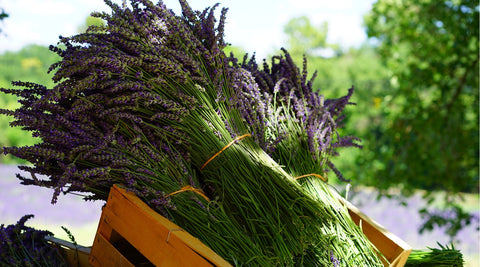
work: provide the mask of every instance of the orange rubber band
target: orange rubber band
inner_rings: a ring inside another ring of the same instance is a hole
[[[319,174],[311,173],[313,174],[308,174],[296,177],[294,177],[295,180],[306,177],[310,176],[314,176],[321,179],[325,182],[327,182],[327,179],[326,179],[320,175]]]
[[[251,138],[251,134],[245,134],[241,136],[239,136],[237,137],[228,144],[215,154],[209,159],[201,166],[200,170],[204,170],[202,169],[211,161],[221,153],[236,142],[237,141],[250,136]]]
[[[179,190],[171,193],[166,196],[166,197],[175,195],[176,194],[187,191],[191,191],[196,193],[203,197],[205,200],[210,201],[210,200],[205,194],[203,191],[203,190],[195,188],[189,185],[186,185]]]

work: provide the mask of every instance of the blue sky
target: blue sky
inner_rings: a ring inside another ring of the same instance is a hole
[[[371,7],[374,0],[280,0],[273,1],[247,0],[189,0],[190,5],[196,9],[201,9],[219,2],[222,7],[228,7],[226,31],[226,38],[229,43],[243,47],[249,52],[257,52],[259,57],[264,57],[270,52],[281,47],[286,43],[283,33],[283,27],[290,18],[304,15],[308,16],[314,24],[318,25],[324,21],[329,22],[329,30],[328,39],[330,43],[337,43],[344,47],[357,46],[367,39],[362,24],[362,17]],[[100,0],[0,0],[0,5],[10,16],[0,25],[2,32],[0,38],[0,53],[7,51],[15,51],[28,44],[35,43],[45,45],[56,44],[60,35],[67,36],[75,34],[80,26],[84,24],[86,17],[93,11],[106,11],[110,9]],[[179,5],[177,0],[164,0],[164,4],[178,12]],[[113,1],[121,4],[121,0],[113,0]]]

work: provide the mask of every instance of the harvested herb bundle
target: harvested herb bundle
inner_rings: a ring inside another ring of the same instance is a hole
[[[254,134],[257,143],[291,174],[298,179],[303,188],[319,201],[329,207],[326,212],[339,220],[335,223],[329,224],[322,228],[324,235],[331,236],[332,249],[331,253],[332,261],[342,265],[360,265],[365,262],[370,262],[377,257],[368,240],[360,238],[348,238],[352,236],[360,237],[363,235],[360,228],[356,226],[349,216],[347,208],[330,192],[330,188],[322,181],[330,169],[334,171],[341,180],[345,180],[341,174],[330,161],[331,157],[337,155],[337,147],[361,146],[355,143],[358,139],[351,136],[340,137],[337,131],[343,118],[342,113],[346,105],[351,104],[349,100],[353,92],[352,87],[346,96],[336,99],[324,100],[322,95],[313,90],[312,86],[315,75],[307,81],[306,58],[302,71],[295,65],[287,51],[283,50],[284,56],[273,56],[270,66],[264,61],[263,69],[259,69],[254,58],[248,60],[245,56],[243,63],[239,64],[233,55],[229,59],[243,79],[239,86],[234,86],[238,91],[234,101],[247,125]]]
[[[131,175],[134,185],[127,186],[153,208],[207,244],[218,254],[228,261],[233,262],[249,263],[255,265],[268,265],[272,262],[264,256],[261,247],[242,231],[242,227],[230,218],[221,201],[210,200],[200,188],[196,173],[178,154],[170,158],[165,156],[167,150],[170,155],[176,154],[175,147],[163,147],[164,151],[157,151],[143,136],[134,147],[125,147],[115,146],[124,151],[125,158],[131,161],[125,172]],[[114,176],[120,182],[122,177]],[[136,132],[130,128],[132,133]]]
[[[265,95],[265,102],[260,101],[248,73],[233,65],[224,54],[223,28],[226,10],[222,10],[218,25],[214,15],[215,6],[200,12],[191,10],[186,1],[180,1],[184,13],[178,17],[161,3],[155,5],[147,0],[130,0],[130,6],[121,7],[107,0],[113,12],[93,14],[107,21],[106,26],[92,27],[85,33],[61,39],[60,46],[50,48],[61,56],[63,60],[53,65],[55,88],[48,89],[40,85],[18,82],[13,84],[27,88],[22,90],[2,89],[5,93],[20,95],[22,106],[14,111],[4,110],[0,112],[16,117],[11,126],[21,126],[43,140],[39,144],[22,148],[6,147],[2,151],[30,161],[33,165],[20,168],[33,174],[31,178],[19,177],[24,184],[32,184],[54,188],[53,203],[61,192],[87,192],[86,199],[106,199],[112,184],[120,184],[134,192],[153,208],[197,237],[231,263],[270,266],[314,264],[324,266],[338,261],[335,257],[343,257],[340,251],[353,253],[340,261],[343,265],[382,266],[377,257],[368,258],[376,253],[368,244],[361,249],[369,250],[366,262],[353,261],[355,251],[350,249],[350,242],[342,247],[334,241],[336,233],[323,231],[336,225],[343,214],[330,210],[338,208],[299,186],[289,173],[293,167],[282,168],[265,150],[272,152],[290,132],[284,120],[279,127],[260,123],[259,116],[265,116],[267,124],[277,110],[272,96]],[[244,114],[253,114],[245,100],[248,93],[252,96],[249,100],[256,101],[259,113],[249,117]],[[49,180],[38,180],[35,174],[45,174]],[[367,239],[359,232],[354,238]]]
[[[9,225],[5,227],[2,223],[0,227],[0,266],[67,266],[59,250],[50,245],[45,238],[53,235],[52,232],[39,230],[26,226],[25,225],[26,221],[35,216],[32,215],[25,215],[15,224]]]
[[[273,56],[269,65],[265,60],[261,69],[252,56],[250,60],[246,54],[241,64],[231,55],[229,59],[232,64],[248,72],[254,80],[248,87],[257,89],[255,94],[247,94],[257,96],[256,107],[249,112],[257,115],[248,114],[243,117],[252,117],[263,122],[258,128],[259,123],[254,124],[250,123],[253,127],[252,131],[269,131],[275,138],[263,138],[259,134],[256,140],[279,163],[285,165],[288,171],[295,173],[296,166],[303,166],[302,172],[323,174],[332,169],[340,180],[347,181],[331,161],[331,157],[338,155],[336,150],[340,147],[362,147],[356,143],[359,139],[353,136],[340,136],[337,131],[345,117],[342,113],[346,106],[355,104],[349,101],[354,91],[353,87],[348,90],[348,94],[337,99],[325,99],[321,92],[313,89],[313,82],[316,77],[316,72],[308,80],[307,65],[307,60],[304,58],[302,71],[297,67],[286,50],[282,49],[284,55]],[[267,102],[271,102],[273,109],[267,110],[260,114],[263,109],[258,107],[268,107]],[[247,97],[239,98],[238,102],[247,102]],[[284,142],[282,150],[277,145]],[[263,125],[269,125],[268,129]]]
[[[405,265],[407,267],[420,266],[431,267],[429,266],[442,267],[462,267],[464,263],[463,257],[461,252],[454,248],[453,244],[451,244],[451,247],[443,246],[439,243],[437,243],[440,248],[432,248],[428,247],[428,250],[412,250],[409,256]]]

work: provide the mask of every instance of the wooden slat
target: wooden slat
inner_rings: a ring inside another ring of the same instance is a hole
[[[371,242],[385,257],[388,261],[387,263],[382,257],[382,261],[385,266],[394,267],[403,267],[412,250],[410,246],[401,239],[386,229],[381,225],[366,215],[352,204],[339,196],[338,197],[342,203],[346,204],[350,215],[352,219],[357,225],[361,226],[362,230]]]
[[[226,261],[197,239],[181,229],[181,228],[154,211],[141,200],[132,193],[125,190],[117,186],[113,186],[110,193],[109,199],[102,215],[103,219],[102,223],[107,225],[113,229],[124,238],[142,254],[153,263],[158,266],[231,266]]]
[[[123,238],[127,241],[156,266],[232,266],[196,238],[191,235],[153,210],[134,194],[114,185],[111,190],[106,206],[103,210],[98,229],[90,260],[92,264],[101,260],[112,260],[108,257],[123,257],[111,244],[116,241]],[[361,226],[364,233],[372,243],[385,257],[388,261],[382,260],[385,266],[394,267],[403,267],[412,249],[409,245],[364,214],[353,205],[334,192],[342,203],[346,205],[353,220],[356,224]],[[97,243],[108,248],[102,252],[102,258],[92,254],[96,254]]]
[[[107,267],[111,266],[114,267],[118,266],[127,267],[134,267],[134,265],[127,260],[111,243],[104,238],[101,234],[97,233],[89,260],[90,264],[95,267]]]
[[[53,246],[59,249],[64,253],[65,259],[69,266],[73,266],[86,267],[90,266],[89,261],[89,256],[92,248],[78,245],[76,246],[72,243],[68,241],[64,240],[51,236],[46,236],[45,239]]]
[[[118,237],[113,237],[111,236],[115,233],[114,232],[111,225],[108,222],[106,215],[106,208],[104,207],[102,211],[102,212],[99,225],[97,230],[97,234],[101,234],[105,239],[111,243],[117,241]]]
[[[412,250],[412,249],[408,250],[405,250],[398,255],[394,261],[390,263],[389,267],[404,267]]]

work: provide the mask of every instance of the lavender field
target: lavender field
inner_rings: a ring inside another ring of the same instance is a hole
[[[60,227],[64,226],[72,232],[79,244],[89,246],[93,243],[93,240],[100,216],[103,203],[99,201],[95,202],[86,202],[82,200],[80,196],[70,195],[61,195],[58,202],[54,205],[51,204],[53,190],[36,186],[29,186],[21,185],[19,180],[14,175],[20,172],[16,166],[8,165],[0,165],[0,224],[8,225],[17,222],[24,214],[32,214],[36,216],[28,221],[27,225],[44,230],[48,230],[54,233],[56,237],[62,238],[68,240],[66,233]]]
[[[104,203],[100,201],[94,202],[84,202],[79,195],[61,195],[56,205],[50,204],[52,190],[31,186],[20,185],[14,174],[19,172],[16,166],[6,165],[0,165],[0,224],[9,224],[14,223],[25,214],[34,214],[35,218],[29,220],[29,225],[53,232],[59,238],[68,239],[60,226],[66,226],[73,234],[80,245],[91,246],[101,212],[101,208]],[[367,215],[404,240],[415,249],[422,249],[427,247],[438,247],[436,243],[449,244],[449,237],[440,229],[420,235],[418,231],[422,221],[417,211],[418,207],[424,204],[420,195],[416,195],[407,200],[407,206],[399,205],[396,200],[386,199],[377,200],[375,191],[370,189],[362,189],[349,193],[349,200]],[[479,225],[478,220],[474,224],[464,228],[459,233],[456,239],[455,247],[461,250],[466,260],[466,266],[480,266],[479,252],[480,233],[477,229]],[[478,196],[469,196],[465,204],[469,210],[475,211],[478,219],[479,213],[478,204]]]

